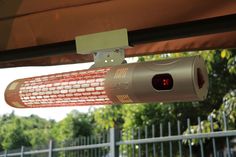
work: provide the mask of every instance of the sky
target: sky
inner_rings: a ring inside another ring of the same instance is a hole
[[[6,88],[8,84],[17,79],[36,76],[45,75],[49,74],[65,72],[79,70],[87,69],[94,63],[80,63],[78,64],[62,65],[56,66],[52,66],[30,67],[24,67],[10,68],[0,69],[0,116],[4,114],[8,114],[14,111],[15,114],[21,116],[29,116],[33,114],[41,117],[47,119],[53,119],[57,121],[59,121],[66,117],[67,114],[73,110],[77,110],[81,112],[88,112],[88,111],[91,107],[92,106],[88,106],[66,107],[61,107],[47,108],[17,109],[12,107],[6,104],[4,97],[4,93]],[[137,58],[130,58],[126,59],[129,63],[138,61],[137,60]],[[98,107],[102,107],[100,106],[95,106]]]

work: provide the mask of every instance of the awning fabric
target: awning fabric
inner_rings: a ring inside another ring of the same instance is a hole
[[[176,1],[170,0],[146,0],[144,1],[132,0],[46,0],[0,0],[0,53],[6,53],[10,50],[43,45],[67,41],[74,40],[75,36],[111,30],[123,28],[127,28],[130,31],[153,27],[168,25],[227,15],[236,14],[236,1],[230,0],[210,0],[206,1],[194,0],[180,0]],[[230,32],[178,39],[145,44],[136,45],[132,48],[126,50],[126,56],[135,56],[169,52],[198,50],[222,48],[236,48],[236,31]],[[0,67],[35,65],[48,65],[74,63],[92,61],[91,55],[83,56],[72,53],[67,55],[60,55],[48,57],[42,57],[20,61],[8,62],[0,62]]]

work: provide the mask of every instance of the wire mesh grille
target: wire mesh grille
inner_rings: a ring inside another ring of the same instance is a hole
[[[81,71],[57,74],[45,76],[31,78],[24,81],[24,82],[21,86],[19,91],[21,100],[26,106],[31,107],[41,107],[62,106],[66,106],[89,105],[95,105],[108,104],[112,104],[112,103],[107,96],[104,87],[105,76],[110,69],[111,68],[101,68],[101,69]]]

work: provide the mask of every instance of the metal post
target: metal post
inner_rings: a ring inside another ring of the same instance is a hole
[[[153,143],[153,156],[156,157],[156,143]],[[152,125],[152,137],[155,138],[155,125]]]
[[[230,147],[229,137],[226,136],[226,141],[227,151],[228,157],[232,157]],[[226,133],[228,129],[227,124],[227,118],[225,112],[223,112],[223,118],[224,130]]]
[[[178,141],[179,149],[179,156],[182,157],[183,156],[182,149],[182,140],[180,140]],[[177,128],[178,136],[181,136],[181,129],[180,122],[178,119],[177,124]]]
[[[5,152],[4,157],[8,157],[7,156],[8,151],[6,149]]]
[[[213,149],[214,157],[217,157],[216,144],[214,136],[212,139]],[[213,119],[211,115],[210,117],[210,122],[211,132],[214,132]]]
[[[170,140],[169,145],[169,156],[172,157],[173,153],[172,155],[172,142]],[[168,136],[172,137],[171,136],[171,124],[172,123],[168,122]]]
[[[148,148],[148,144],[145,144],[145,157],[149,157]],[[148,136],[148,128],[149,127],[145,126],[145,137],[147,140]]]
[[[118,140],[117,134],[118,136],[117,131],[115,128],[111,128],[110,131],[110,157],[119,157],[119,146],[116,145],[116,141]]]
[[[24,146],[22,146],[21,149],[21,157],[24,157]]]
[[[163,126],[161,122],[160,124],[160,138],[164,137],[163,136]],[[161,157],[164,157],[164,145],[162,141],[161,144]]]
[[[191,146],[192,140],[190,140],[192,139],[188,140],[189,150],[189,156],[192,157],[192,144]],[[189,134],[191,134],[191,130],[190,126],[191,126],[190,120],[188,117],[187,121],[188,133]]]
[[[201,153],[201,157],[204,157],[204,150],[203,141],[201,137],[200,139],[200,147]],[[201,120],[199,116],[198,119],[198,129],[200,130],[198,130],[201,135],[202,131]]]
[[[52,157],[52,155],[53,149],[52,151],[53,147],[53,143],[51,139],[49,142],[48,156],[48,157]]]
[[[139,144],[138,147],[138,157],[141,157],[141,144]],[[138,131],[138,139],[141,139],[141,131],[139,126]]]

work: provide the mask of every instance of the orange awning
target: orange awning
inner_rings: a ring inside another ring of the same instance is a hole
[[[144,1],[130,0],[40,0],[9,0],[0,2],[0,55],[11,55],[11,50],[19,50],[19,56],[22,52],[22,48],[28,48],[75,40],[75,36],[123,28],[127,28],[130,31],[139,30],[154,27],[160,27],[170,25],[211,18],[228,15],[232,15],[236,14],[236,1],[212,0],[205,1],[193,0],[180,0],[176,1],[168,0],[148,0]],[[226,32],[176,39],[135,45],[134,47],[126,50],[126,56],[133,56],[153,54],[157,53],[208,49],[225,48],[236,48],[236,30],[230,32]],[[62,64],[91,61],[91,56],[84,56],[78,55],[73,52],[66,54],[55,54],[56,55],[48,56],[39,56],[35,58],[27,58],[22,60],[0,61],[0,67],[33,65],[45,65]]]

